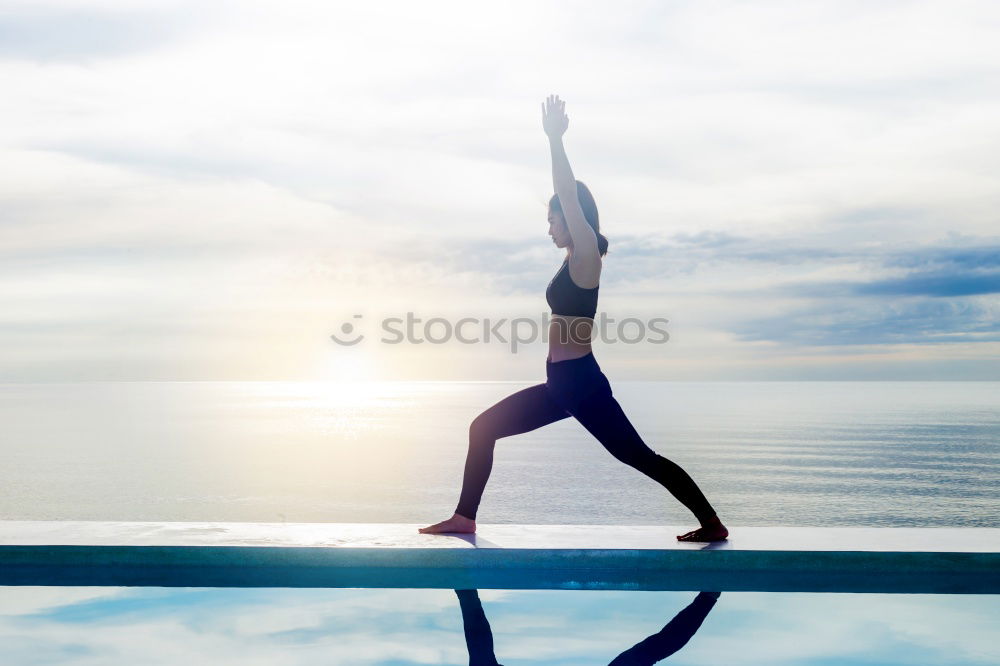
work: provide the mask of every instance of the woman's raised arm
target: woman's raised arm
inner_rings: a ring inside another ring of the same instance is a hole
[[[594,279],[586,282],[596,281],[599,276],[601,262],[596,234],[585,218],[577,193],[577,184],[563,145],[562,136],[568,127],[568,117],[565,113],[565,102],[561,101],[558,96],[550,95],[542,105],[543,128],[549,139],[551,152],[553,183],[573,244],[574,263],[578,265],[577,272],[589,274],[579,276]]]

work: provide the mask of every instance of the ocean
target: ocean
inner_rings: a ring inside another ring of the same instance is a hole
[[[451,515],[458,499],[471,419],[487,407],[530,382],[385,382],[353,385],[301,382],[100,382],[0,385],[0,520],[77,520],[434,523]],[[615,395],[650,448],[684,467],[702,488],[727,526],[773,526],[1000,527],[1000,382],[612,382]],[[478,514],[477,523],[697,525],[687,510],[656,482],[617,461],[573,418],[497,442],[493,472]]]

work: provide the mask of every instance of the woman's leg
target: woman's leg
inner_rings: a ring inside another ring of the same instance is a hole
[[[568,413],[553,400],[544,382],[519,391],[501,400],[480,414],[472,421],[469,431],[469,446],[464,470],[463,485],[456,513],[474,520],[484,490],[492,469],[494,449],[497,439],[527,432],[556,421],[569,417]]]
[[[456,589],[455,592],[459,600],[470,666],[501,666],[495,657],[494,641],[490,625],[482,606],[477,589]]]
[[[617,459],[635,468],[661,484],[677,499],[692,512],[703,526],[709,524],[716,513],[712,506],[694,481],[680,466],[656,453],[647,446],[630,422],[615,398],[607,392],[600,391],[581,402],[574,410],[573,416]]]
[[[720,592],[700,592],[698,596],[659,631],[638,643],[615,658],[608,666],[651,666],[676,652],[687,644],[700,627],[720,596]]]

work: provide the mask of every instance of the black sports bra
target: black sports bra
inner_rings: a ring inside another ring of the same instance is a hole
[[[594,318],[596,312],[599,286],[589,289],[579,287],[572,281],[569,271],[569,261],[567,257],[560,269],[548,284],[546,291],[546,299],[553,315],[576,316]]]

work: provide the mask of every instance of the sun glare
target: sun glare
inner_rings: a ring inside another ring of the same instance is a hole
[[[319,377],[321,381],[342,384],[354,384],[373,381],[377,379],[374,364],[370,358],[356,350],[348,350],[348,354],[338,349],[328,353],[323,362]]]

